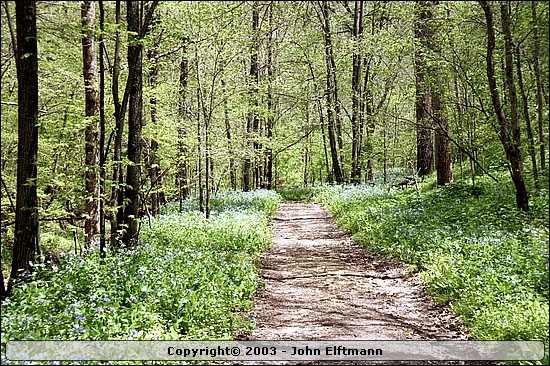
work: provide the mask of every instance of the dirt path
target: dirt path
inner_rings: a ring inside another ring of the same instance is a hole
[[[266,285],[255,298],[256,329],[248,340],[418,340],[467,339],[465,328],[446,308],[438,306],[429,298],[419,279],[406,276],[405,266],[366,251],[347,234],[337,227],[330,215],[320,204],[282,204],[273,223],[274,242],[265,255],[261,263],[262,282]]]

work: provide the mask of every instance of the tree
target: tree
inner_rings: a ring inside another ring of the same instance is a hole
[[[359,183],[361,178],[361,166],[360,164],[362,131],[361,126],[361,120],[362,116],[360,115],[361,109],[360,103],[361,97],[361,84],[362,56],[357,43],[359,42],[363,29],[363,0],[355,0],[355,6],[354,17],[353,38],[356,43],[353,58],[352,87],[353,92],[352,97],[352,146],[352,158],[351,181],[355,183]]]
[[[123,240],[127,245],[131,245],[137,241],[140,197],[139,193],[141,184],[141,160],[142,118],[143,101],[142,90],[142,48],[138,36],[140,32],[139,1],[127,1],[127,19],[129,36],[128,55],[128,67],[134,69],[134,76],[132,79],[129,97],[128,116],[128,156],[129,164],[127,165],[125,198],[127,202],[124,213],[125,230]]]
[[[432,118],[435,123],[435,162],[437,174],[437,184],[442,185],[453,182],[453,176],[451,154],[451,142],[449,138],[449,121],[445,113],[444,98],[444,84],[441,72],[437,66],[428,66],[430,83],[429,91],[431,95],[433,114]],[[441,52],[436,39],[437,36],[434,25],[431,25],[431,39],[426,40],[431,52],[436,56],[441,56]],[[439,1],[433,1],[431,5],[435,8]],[[434,21],[432,12],[429,13],[431,17],[430,22]]]
[[[511,176],[516,189],[516,204],[518,208],[524,211],[529,211],[528,197],[524,179],[523,162],[522,154],[520,146],[521,144],[517,105],[517,98],[515,88],[513,72],[512,51],[512,43],[510,29],[510,18],[508,10],[508,4],[501,4],[501,13],[502,29],[505,40],[505,64],[506,84],[509,96],[511,108],[510,123],[506,117],[500,99],[498,88],[496,80],[493,56],[495,45],[495,35],[493,19],[493,13],[490,4],[486,1],[480,2],[485,14],[487,31],[487,54],[486,58],[487,66],[486,70],[492,103],[500,126],[500,139],[511,167]]]
[[[188,130],[186,124],[189,118],[189,115],[187,103],[187,96],[189,68],[187,54],[187,46],[189,42],[189,38],[183,38],[183,43],[181,60],[179,66],[179,79],[178,92],[179,98],[178,109],[179,113],[178,136],[178,154],[177,163],[178,169],[176,178],[178,189],[178,196],[181,212],[183,209],[183,200],[189,196],[189,175],[187,142],[185,141],[188,136]]]
[[[433,36],[430,28],[427,23],[433,16],[430,6],[424,1],[416,1],[416,14],[414,24],[414,32],[415,38],[419,43],[414,59],[416,83],[416,96],[415,105],[417,129],[417,149],[416,168],[419,176],[427,175],[433,172],[434,166],[434,156],[433,147],[431,94],[429,88],[428,75],[425,52],[429,49],[428,43]]]
[[[38,202],[36,182],[37,173],[38,135],[38,65],[36,15],[36,1],[16,2],[16,60],[18,93],[18,136],[17,187],[15,229],[12,266],[7,292],[11,293],[14,282],[23,270],[31,269],[35,255],[39,250],[39,231]]]
[[[90,1],[84,1],[81,5],[82,29],[83,71],[84,76],[85,94],[85,114],[87,121],[85,136],[86,191],[88,195],[86,206],[88,217],[85,222],[85,242],[88,247],[91,244],[94,238],[99,232],[99,173],[98,169],[99,165],[99,111],[100,107],[97,64],[96,57],[96,46],[94,33],[95,29],[95,9],[94,2]]]
[[[327,100],[327,123],[329,139],[330,153],[331,153],[333,176],[336,183],[344,183],[344,176],[341,167],[341,156],[339,157],[338,151],[341,150],[341,133],[339,133],[339,115],[337,89],[335,82],[336,78],[334,74],[336,68],[333,53],[330,19],[330,9],[328,1],[323,1],[320,5],[322,17],[320,18],[322,26],[325,43],[326,82],[327,82],[326,96]]]
[[[260,6],[258,1],[254,1],[252,5],[252,40],[250,58],[249,87],[250,103],[247,119],[247,123],[246,130],[254,156],[256,158],[256,153],[259,148],[257,132],[259,128],[258,108],[259,104],[258,88],[259,78],[258,52],[259,42],[259,18]],[[243,163],[243,190],[248,191],[252,186],[256,186],[257,178],[257,165],[251,163],[250,154],[247,154]],[[251,180],[250,174],[252,168],[254,172]]]
[[[532,18],[535,23],[533,31],[534,45],[534,63],[537,91],[537,95],[536,99],[537,103],[537,111],[538,129],[539,141],[540,163],[542,169],[546,168],[545,144],[543,108],[542,74],[540,62],[540,45],[539,28],[536,10],[537,1],[532,1],[531,4],[532,14]]]
[[[128,115],[128,154],[129,163],[127,167],[125,198],[127,202],[124,212],[124,221],[125,229],[123,237],[123,242],[130,246],[136,243],[139,230],[140,203],[141,173],[142,129],[143,125],[142,116],[143,109],[142,54],[143,45],[141,41],[145,36],[148,30],[148,26],[155,8],[158,4],[157,0],[151,3],[143,20],[140,18],[139,1],[127,1],[127,19],[129,36],[128,55],[128,66],[131,71],[128,77],[129,92]]]

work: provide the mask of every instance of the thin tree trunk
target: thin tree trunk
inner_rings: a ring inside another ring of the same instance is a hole
[[[100,206],[99,210],[100,240],[100,255],[103,259],[106,255],[106,244],[105,237],[106,233],[105,220],[105,198],[105,185],[106,175],[105,164],[106,160],[105,147],[105,115],[104,110],[105,100],[104,96],[105,92],[105,79],[103,35],[104,29],[104,8],[103,1],[99,1],[100,21],[99,49],[100,75],[100,137],[100,171],[99,200]]]
[[[151,200],[151,213],[154,215],[158,213],[159,207],[159,192],[161,189],[161,180],[158,157],[157,155],[159,143],[152,137],[148,151],[146,151],[146,166],[150,180],[151,188],[150,198]],[[157,85],[158,67],[157,59],[158,53],[158,46],[156,43],[148,53],[148,61],[150,65],[148,79],[150,87],[153,88]],[[153,93],[149,99],[151,122],[153,125],[157,125],[157,98]]]
[[[204,196],[202,172],[202,143],[201,118],[200,119],[201,111],[201,91],[199,87],[197,87],[197,121],[196,128],[197,126],[198,160],[198,166],[197,170],[198,176],[199,200],[199,210],[204,213]],[[198,57],[197,60],[197,78],[199,74],[198,69]]]
[[[536,155],[535,143],[531,125],[531,119],[529,113],[528,99],[525,90],[523,81],[523,77],[521,67],[521,55],[519,45],[515,49],[515,57],[518,80],[518,84],[521,97],[522,101],[522,110],[523,114],[526,124],[526,130],[529,142],[528,149],[531,159],[533,172],[534,184],[538,189],[539,183],[538,170],[537,166]]]
[[[270,30],[268,36],[267,50],[268,58],[267,63],[268,81],[267,100],[268,116],[266,122],[266,135],[268,143],[265,152],[265,157],[264,184],[264,188],[268,189],[272,189],[273,183],[273,152],[271,147],[273,136],[273,132],[275,121],[275,107],[273,90],[274,76],[273,43],[273,33],[274,31],[272,27],[273,17],[273,2],[270,2],[269,7],[269,18],[268,18]]]
[[[187,107],[187,89],[189,70],[187,55],[187,44],[189,41],[186,37],[183,41],[182,54],[180,65],[179,88],[179,108],[180,122],[178,128],[178,148],[179,152],[178,161],[178,171],[177,175],[178,189],[178,193],[180,205],[180,211],[183,211],[183,200],[189,196],[189,181],[188,177],[189,173],[188,160],[188,150],[186,140],[188,136],[188,131],[186,123],[189,119],[189,115]]]
[[[99,120],[98,120],[100,109],[97,62],[96,60],[95,23],[95,6],[93,1],[84,1],[81,5],[82,33],[83,67],[85,94],[85,114],[87,118],[87,123],[85,131],[85,163],[86,191],[88,196],[86,204],[86,210],[89,216],[85,221],[85,247],[90,246],[99,232],[99,173],[98,169],[99,165]]]
[[[227,145],[229,157],[229,166],[230,182],[232,190],[236,190],[237,188],[236,177],[235,162],[233,145],[231,131],[231,127],[229,117],[229,112],[227,98],[224,98],[223,104],[224,108],[224,115],[225,129],[227,141]],[[222,77],[221,84],[224,91],[226,90],[225,80]]]
[[[511,165],[511,174],[516,190],[516,203],[518,208],[524,211],[529,211],[528,198],[524,180],[522,158],[520,147],[520,141],[519,126],[517,118],[517,98],[515,95],[515,87],[513,79],[511,41],[509,22],[508,4],[501,5],[501,12],[503,31],[505,38],[505,50],[506,58],[505,71],[511,106],[512,123],[511,127],[505,116],[500,99],[495,74],[493,56],[495,45],[495,38],[493,20],[493,14],[490,6],[487,1],[479,1],[485,13],[488,39],[487,44],[487,75],[492,102],[500,125],[500,138],[509,161]],[[510,127],[512,130],[513,139],[511,139],[510,132]]]
[[[547,169],[546,163],[545,148],[544,122],[543,113],[544,106],[543,105],[543,91],[542,74],[540,62],[540,41],[538,29],[538,24],[535,24],[535,27],[533,31],[534,47],[534,65],[537,88],[537,98],[536,96],[537,106],[538,132],[539,138],[540,165],[542,169]],[[536,0],[531,2],[532,15],[533,21],[537,22],[536,8],[537,4]]]
[[[327,72],[327,89],[326,93],[327,101],[327,110],[328,128],[329,142],[332,161],[333,175],[336,183],[343,183],[344,181],[343,174],[341,168],[338,154],[339,150],[337,145],[338,115],[336,106],[337,102],[335,99],[334,70],[334,59],[332,53],[332,47],[331,32],[329,16],[329,6],[327,1],[323,1],[321,7],[323,17],[322,18],[323,33],[325,41],[325,57]]]
[[[361,179],[361,168],[360,164],[361,146],[361,108],[360,104],[361,98],[361,87],[362,57],[357,44],[353,56],[352,89],[352,117],[351,121],[352,127],[352,163],[351,176],[350,176],[352,183],[359,183]],[[363,0],[356,0],[355,3],[354,20],[353,37],[354,41],[358,43],[361,37],[363,29]]]
[[[116,31],[115,36],[115,44],[112,81],[112,93],[115,110],[115,128],[114,151],[113,162],[114,160],[112,183],[111,206],[116,208],[116,213],[111,219],[111,246],[114,248],[118,245],[119,239],[117,231],[123,220],[123,209],[122,205],[123,199],[123,193],[121,189],[123,181],[122,172],[122,145],[124,125],[124,116],[122,113],[122,108],[119,97],[119,79],[121,64],[121,39],[120,32],[118,27],[121,23],[121,5],[120,1],[116,1],[115,16]]]
[[[259,39],[258,35],[259,29],[259,2],[254,0],[252,15],[252,29],[253,38],[251,54],[249,89],[251,104],[247,119],[247,133],[251,142],[252,153],[256,160],[258,150],[259,150],[258,136],[259,124],[258,112],[259,100],[258,92],[259,72],[258,55]],[[251,187],[251,179],[250,175],[252,166],[251,160],[248,153],[243,165],[243,190],[248,191]],[[258,176],[257,163],[255,163],[253,169],[252,183],[256,186]]]
[[[17,190],[14,241],[11,274],[6,293],[12,293],[14,282],[23,270],[31,269],[35,254],[38,250],[39,221],[38,214],[38,202],[36,182],[37,174],[38,136],[38,69],[36,15],[36,1],[21,1],[16,3],[16,32],[17,36],[16,63],[18,86],[18,148],[17,171]]]

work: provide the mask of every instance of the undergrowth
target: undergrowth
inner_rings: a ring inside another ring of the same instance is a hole
[[[163,208],[161,214],[153,218],[150,228],[146,223],[142,226],[139,244],[132,248],[121,248],[101,262],[98,249],[94,247],[83,256],[64,255],[62,264],[57,266],[36,265],[27,282],[17,285],[12,295],[2,303],[2,364],[11,363],[5,357],[5,348],[7,340],[230,340],[237,332],[253,330],[254,320],[248,313],[251,308],[251,298],[257,287],[257,274],[254,262],[257,255],[271,244],[271,231],[268,224],[281,199],[277,193],[263,190],[249,192],[220,192],[212,198],[213,211],[210,219],[205,219],[204,214],[194,209],[192,199],[185,202],[186,210],[179,212],[179,203],[172,203]]]
[[[549,245],[548,208],[548,181],[542,183],[543,189],[534,191],[530,198],[530,213],[519,212],[515,206],[515,192],[512,183],[500,184],[485,179],[474,186],[468,183],[458,183],[441,187],[436,186],[432,176],[421,183],[419,193],[412,187],[404,189],[390,189],[388,184],[348,186],[329,186],[319,191],[316,198],[324,202],[340,225],[354,234],[354,239],[376,252],[405,261],[425,279],[434,298],[440,303],[449,305],[453,311],[461,316],[474,338],[482,340],[544,340],[546,350],[543,365],[548,363],[549,312],[548,295],[548,249]],[[500,180],[507,181],[504,175]]]

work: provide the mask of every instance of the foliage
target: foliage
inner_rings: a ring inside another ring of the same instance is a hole
[[[543,339],[548,351],[548,294],[548,249],[549,243],[548,214],[548,189],[538,190],[531,198],[531,210],[528,214],[515,210],[515,196],[511,182],[497,184],[486,179],[474,186],[462,182],[444,187],[434,187],[433,176],[421,184],[420,196],[413,188],[390,190],[388,185],[327,187],[317,195],[325,203],[340,225],[352,232],[355,239],[373,251],[401,259],[418,271],[436,300],[449,305],[463,320],[476,339],[522,340]],[[507,179],[503,173],[501,179]]]
[[[56,266],[37,265],[27,281],[16,287],[13,295],[2,303],[2,350],[7,340],[26,339],[98,340],[133,339],[145,340],[208,339],[231,339],[238,330],[251,330],[255,321],[245,313],[252,307],[250,299],[256,289],[257,277],[253,259],[271,243],[269,217],[276,208],[280,197],[273,192],[259,190],[245,193],[225,192],[216,195],[217,210],[208,221],[202,213],[192,210],[177,212],[172,204],[164,208],[164,213],[152,219],[152,227],[143,227],[139,245],[134,248],[122,248],[101,261],[97,248],[92,248],[85,256],[63,255],[63,264]]]

